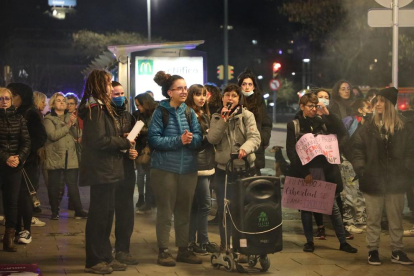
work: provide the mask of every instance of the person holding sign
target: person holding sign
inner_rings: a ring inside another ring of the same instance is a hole
[[[387,215],[392,249],[391,262],[406,265],[414,264],[403,251],[403,231],[402,214],[404,207],[404,193],[411,184],[414,161],[414,130],[413,121],[407,120],[399,114],[396,108],[398,90],[393,87],[380,90],[374,100],[374,109],[373,118],[364,124],[360,130],[354,136],[352,159],[352,164],[359,179],[360,190],[364,193],[367,215],[367,230],[366,239],[369,251],[368,258],[368,263],[372,265],[381,265],[378,251],[380,239],[382,214],[384,209]]]
[[[153,80],[162,88],[162,94],[168,99],[162,101],[153,114],[148,133],[148,142],[153,151],[151,158],[151,184],[157,206],[157,212],[156,233],[159,250],[158,263],[163,266],[176,266],[176,261],[194,264],[201,264],[202,260],[196,256],[188,247],[189,237],[190,213],[197,182],[197,156],[196,149],[201,145],[202,135],[195,111],[185,104],[188,95],[186,82],[181,76],[167,74],[163,71],[158,71]],[[168,250],[172,216],[174,214],[174,221],[176,245],[179,249],[175,261]]]
[[[323,103],[318,101],[317,95],[310,93],[302,96],[299,103],[301,111],[297,113],[294,120],[288,123],[287,128],[287,137],[286,144],[287,154],[291,162],[290,176],[305,179],[305,183],[311,183],[313,179],[325,181],[337,184],[335,196],[339,195],[343,188],[342,181],[338,165],[329,163],[324,155],[318,155],[303,166],[296,149],[296,142],[304,135],[310,133],[314,135],[320,135],[337,134],[339,142],[346,138],[346,132],[344,133],[342,123],[337,124],[337,118],[332,115]],[[356,253],[358,250],[346,242],[345,230],[343,225],[339,207],[334,199],[332,214],[330,217],[340,244],[340,250],[350,253]],[[306,252],[314,252],[312,217],[312,212],[301,210],[301,217],[306,239],[307,241],[303,249]],[[317,109],[322,115],[317,115]]]
[[[83,137],[83,147],[81,159],[79,186],[90,186],[90,205],[88,218],[85,232],[86,258],[85,273],[108,274],[115,270],[126,270],[126,265],[118,262],[112,255],[112,248],[110,239],[115,207],[115,190],[120,181],[124,180],[124,154],[120,151],[131,149],[135,144],[134,140],[119,136],[119,126],[116,122],[115,108],[111,104],[111,93],[113,89],[111,83],[112,75],[104,70],[93,70],[86,80],[84,92],[79,109],[79,115],[84,122]]]

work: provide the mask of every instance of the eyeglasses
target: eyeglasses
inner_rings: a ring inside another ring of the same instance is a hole
[[[305,105],[310,109],[316,109],[319,107],[316,105]]]
[[[72,105],[70,106],[75,105],[76,105],[76,103],[69,103],[66,105]]]
[[[253,87],[253,83],[247,83],[244,82],[243,81],[242,86],[246,86]]]
[[[0,101],[2,101],[6,102],[11,100],[11,98],[9,97],[0,97]]]
[[[187,86],[183,87],[178,87],[170,89],[172,91],[177,90],[181,92],[186,91],[188,90]]]

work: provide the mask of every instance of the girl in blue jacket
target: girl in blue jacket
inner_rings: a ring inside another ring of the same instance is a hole
[[[154,112],[148,132],[148,143],[153,151],[151,161],[151,183],[158,209],[157,214],[156,231],[159,250],[158,263],[164,266],[175,266],[175,261],[168,251],[169,237],[172,216],[174,213],[176,241],[176,245],[179,249],[176,261],[197,264],[202,263],[201,259],[197,257],[188,249],[190,212],[197,182],[197,154],[195,150],[201,145],[202,136],[199,124],[195,112],[184,104],[188,94],[185,80],[180,76],[167,74],[160,70],[154,78],[155,82],[162,87],[162,94],[168,99],[161,102],[159,106]]]

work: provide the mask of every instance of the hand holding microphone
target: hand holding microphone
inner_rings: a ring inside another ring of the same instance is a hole
[[[230,102],[228,102],[225,108],[224,106],[221,113],[222,118],[226,121],[228,119],[228,115],[230,111],[230,109],[232,105],[232,103]]]

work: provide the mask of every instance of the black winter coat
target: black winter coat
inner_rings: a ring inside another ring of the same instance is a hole
[[[256,102],[258,110],[256,111],[249,108],[247,109],[254,113],[256,122],[261,138],[261,143],[258,150],[255,152],[256,158],[255,163],[255,167],[259,169],[265,167],[265,149],[269,144],[271,136],[271,132],[273,125],[272,121],[269,115],[268,116],[266,105],[264,101],[263,95],[259,92],[255,92],[253,95],[246,99],[248,103],[252,101]]]
[[[387,140],[382,138],[378,128],[373,121],[367,122],[363,125],[358,133],[354,134],[353,144],[354,148],[352,156],[352,165],[359,178],[359,182],[360,190],[364,193],[381,195],[389,193],[404,193],[411,184],[413,175],[414,161],[414,123],[410,120],[405,119],[401,115],[401,119],[405,122],[404,129],[395,131],[394,135],[390,136]]]
[[[298,112],[294,118],[299,120],[300,130],[298,137],[295,137],[295,130],[293,120],[287,124],[287,131],[286,148],[288,157],[291,163],[289,173],[291,177],[304,178],[310,174],[310,168],[323,168],[326,181],[337,184],[336,194],[343,190],[343,185],[339,167],[338,165],[329,163],[324,156],[318,156],[316,157],[306,165],[302,165],[301,161],[296,151],[296,142],[305,134],[309,133],[326,135],[329,134],[335,134],[337,135],[340,152],[342,147],[346,142],[348,137],[347,132],[342,122],[335,115],[331,114],[327,116],[316,116],[313,118],[304,118],[302,111]],[[326,131],[323,126],[325,123]]]
[[[207,131],[210,127],[210,120],[207,115],[203,113],[199,119],[199,121],[201,129],[203,135],[203,139],[200,148],[197,149],[198,152],[197,157],[197,165],[198,171],[212,170],[215,166],[215,150],[213,145],[209,143],[206,137],[207,133]]]
[[[114,104],[113,107],[115,108],[117,115],[115,118],[118,125],[119,125],[118,130],[118,136],[120,137],[124,137],[124,134],[129,133],[132,129],[135,124],[136,121],[132,114],[127,111],[126,108],[125,104],[121,107],[116,107]],[[135,169],[134,160],[133,160],[129,158],[129,154],[128,150],[125,154],[124,152],[124,159],[123,157],[124,162],[125,180],[132,181],[135,183]]]
[[[30,151],[31,144],[29,134],[26,123],[25,119],[21,115],[17,114],[14,106],[9,107],[11,108],[5,109],[0,109],[0,171],[15,170],[22,169],[24,163],[29,155]],[[14,155],[19,155],[19,164],[17,168],[13,168],[9,167],[6,163],[9,157]]]
[[[104,184],[117,184],[125,178],[124,171],[123,158],[124,154],[120,151],[130,149],[130,143],[126,138],[120,137],[114,121],[104,105],[96,102],[92,97],[90,103],[88,100],[88,106],[83,103],[79,108],[79,115],[84,123],[82,148],[82,155],[80,169],[80,177],[79,186],[86,186]]]

